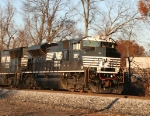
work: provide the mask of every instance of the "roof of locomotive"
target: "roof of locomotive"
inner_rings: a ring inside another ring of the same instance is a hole
[[[3,56],[9,56],[9,50],[1,50],[0,53],[0,57]]]
[[[51,47],[52,46],[57,46],[59,44],[55,43],[47,44],[49,43],[42,43],[44,44],[36,45],[35,45],[28,47],[28,51],[33,50],[41,49],[43,46]]]
[[[71,43],[77,43],[82,40],[88,37],[87,35],[86,37],[82,37],[74,39],[71,39]]]
[[[100,41],[107,42],[116,43],[112,38],[108,37],[92,36],[86,36],[84,37],[77,38],[75,39],[71,39],[71,43],[77,43],[81,41],[82,40],[95,41]]]
[[[18,48],[14,48],[9,50],[10,52],[14,51],[18,51],[24,48],[28,48],[26,47],[20,47]]]

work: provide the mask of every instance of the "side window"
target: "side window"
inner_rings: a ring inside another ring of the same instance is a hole
[[[115,44],[114,43],[106,42],[101,42],[101,47],[104,48],[115,48]]]
[[[80,50],[80,46],[81,46],[80,42],[76,43],[73,43],[73,50]]]
[[[102,42],[101,45],[101,47],[106,48],[107,46],[106,42]]]
[[[115,48],[114,45],[115,47],[114,43],[109,43],[108,46],[110,48]]]

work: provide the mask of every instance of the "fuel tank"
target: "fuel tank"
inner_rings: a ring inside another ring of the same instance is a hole
[[[58,73],[54,73],[46,75],[43,74],[37,75],[36,80],[36,84],[37,82],[38,87],[50,89],[61,90],[67,90],[67,83],[66,79],[64,79],[62,75]]]

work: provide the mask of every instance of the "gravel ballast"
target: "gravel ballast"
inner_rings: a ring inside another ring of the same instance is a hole
[[[81,109],[88,110],[94,112],[102,112],[104,111],[109,112],[113,112],[118,113],[123,115],[140,116],[150,116],[150,100],[133,99],[127,98],[108,97],[84,95],[70,94],[57,93],[43,92],[26,91],[20,90],[14,90],[0,89],[0,100],[3,99],[7,99],[8,103],[9,101],[18,102],[24,102],[31,103],[44,104],[48,106],[55,106],[60,108],[63,109],[67,108],[72,109]]]

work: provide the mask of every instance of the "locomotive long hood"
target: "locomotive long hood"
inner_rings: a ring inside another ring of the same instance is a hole
[[[26,47],[19,47],[21,48],[17,48],[11,49],[9,50],[10,56],[12,59],[15,58],[21,58],[23,53],[22,49]]]
[[[84,36],[86,37],[82,37],[74,39],[71,40],[71,43],[77,43],[84,39],[88,37],[89,36]]]

